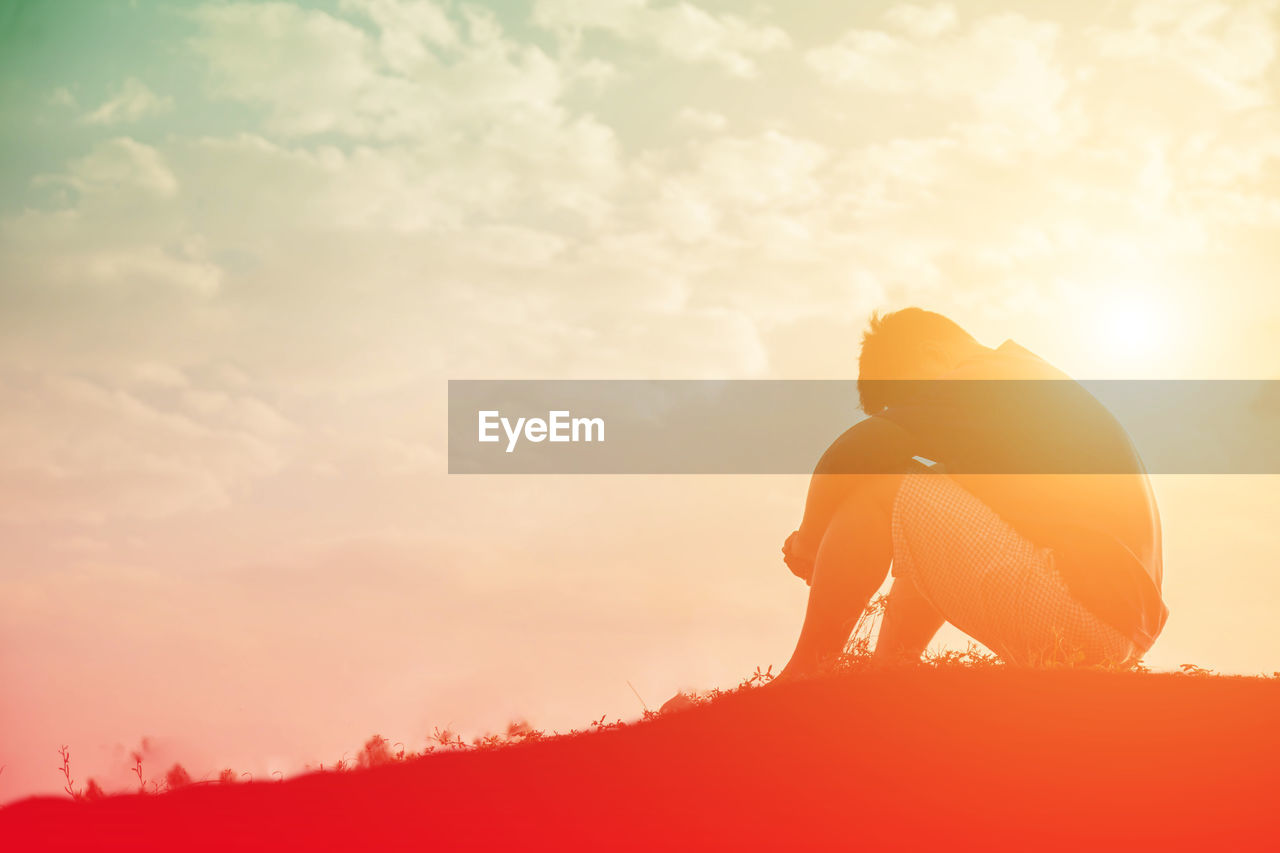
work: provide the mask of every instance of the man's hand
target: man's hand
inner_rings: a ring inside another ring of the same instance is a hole
[[[812,557],[801,552],[799,545],[800,532],[798,530],[789,535],[782,548],[784,561],[792,573],[806,582],[811,585],[814,566],[814,561]]]

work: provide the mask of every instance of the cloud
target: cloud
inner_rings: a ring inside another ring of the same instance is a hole
[[[1177,210],[1194,239],[1182,245],[1207,246],[1210,229],[1229,224],[1271,228],[1280,220],[1273,173],[1280,156],[1280,125],[1271,106],[1276,98],[1277,3],[1272,0],[1231,4],[1201,2],[1135,3],[1122,21],[1089,29],[1085,36],[1096,63],[1079,87],[1097,124],[1096,143],[1118,160],[1122,151],[1131,152],[1126,163],[1141,185],[1133,197],[1146,216],[1172,218]]]
[[[70,108],[74,108],[78,107],[78,102],[73,93],[66,86],[60,86],[51,91],[47,100],[52,105]]]
[[[494,16],[476,7],[463,6],[463,24],[458,28],[435,7],[347,1],[342,8],[369,15],[380,32],[376,38],[347,19],[285,3],[235,3],[202,5],[192,14],[202,30],[190,43],[207,64],[209,91],[215,96],[269,107],[268,129],[281,136],[304,137],[328,132],[377,141],[445,139],[444,129],[483,136],[534,123],[548,129],[571,126],[559,102],[574,74],[600,75],[598,62],[586,70],[557,63],[536,46],[507,39]]]
[[[63,172],[34,176],[33,185],[59,187],[72,192],[67,204],[52,209],[30,208],[0,219],[0,239],[7,268],[14,274],[9,289],[2,294],[6,302],[24,305],[29,321],[46,309],[57,314],[57,300],[75,293],[84,312],[63,312],[69,322],[88,314],[89,304],[101,309],[103,298],[137,299],[146,294],[183,294],[203,300],[217,292],[224,276],[220,267],[208,258],[206,241],[192,233],[181,212],[180,183],[168,159],[156,148],[126,136],[99,141],[88,154],[70,160]],[[148,300],[137,307],[155,308]]]
[[[6,450],[0,457],[0,522],[27,523],[56,519],[92,524],[131,518],[157,519],[185,511],[223,507],[246,482],[280,470],[288,451],[280,440],[290,426],[263,401],[213,390],[217,402],[202,404],[197,389],[128,389],[115,382],[8,370],[0,375],[0,398],[7,416],[0,423],[0,441]],[[92,431],[79,430],[78,424],[93,424]]]
[[[63,267],[68,278],[79,276],[93,284],[120,284],[135,287],[179,288],[205,297],[217,292],[222,279],[222,272],[217,266],[182,252],[151,246],[143,246],[135,248],[92,252],[78,258],[70,259]]]
[[[1016,14],[999,14],[976,20],[965,32],[939,38],[940,30],[921,36],[917,26],[910,36],[896,36],[881,30],[851,30],[834,43],[807,51],[805,61],[826,82],[882,95],[926,98],[937,102],[940,115],[954,115],[953,121],[970,135],[975,146],[1001,156],[1048,142],[1067,126],[1060,109],[1069,84],[1055,53],[1061,31],[1057,22],[1030,19]]]
[[[400,72],[410,72],[429,63],[432,48],[455,47],[461,42],[459,32],[441,5],[423,0],[341,0],[340,8],[345,11],[355,11],[371,19],[380,30],[379,45],[382,56],[391,67]]]
[[[64,181],[84,193],[104,193],[122,190],[137,190],[159,198],[172,198],[179,191],[179,182],[161,154],[156,148],[127,137],[118,137],[99,142],[89,154],[72,161],[66,173],[60,176],[45,177],[45,180]]]
[[[727,119],[722,113],[685,107],[679,111],[677,118],[683,125],[696,130],[711,132],[724,130],[727,125]]]
[[[815,173],[828,156],[823,147],[809,140],[789,136],[776,131],[769,131],[750,138],[717,137],[692,147],[693,168],[685,172],[668,173],[661,181],[653,212],[655,221],[677,239],[687,243],[696,243],[710,239],[723,240],[740,233],[725,224],[726,217],[741,223],[762,212],[777,213],[801,206],[816,199],[820,192]],[[785,224],[770,216],[769,224],[775,227]],[[784,226],[774,233],[774,238],[785,233]]]
[[[751,22],[730,14],[716,15],[687,2],[655,6],[644,0],[538,0],[532,17],[536,24],[575,42],[587,31],[600,30],[625,41],[648,45],[667,55],[684,62],[712,64],[734,76],[747,77],[756,74],[755,55],[781,51],[790,45],[786,32],[775,26]]]
[[[193,48],[206,62],[211,93],[224,98],[271,106],[271,127],[282,134],[302,135],[333,131],[367,134],[393,131],[397,123],[392,113],[397,101],[407,102],[408,85],[377,73],[372,42],[362,29],[340,18],[285,2],[202,4],[192,14],[201,32],[190,40]]]
[[[1214,88],[1220,96],[1236,105],[1258,105],[1266,102],[1264,75],[1276,57],[1277,39],[1274,17],[1279,3],[1269,0],[1228,4],[1206,3],[1201,0],[1175,0],[1171,2],[1146,1],[1135,4],[1131,10],[1129,28],[1099,27],[1093,31],[1094,43],[1103,57],[1130,59],[1175,66],[1196,77],[1201,84]]]
[[[348,1],[329,14],[288,4],[211,4],[196,10],[193,41],[211,94],[263,109],[231,132],[165,140],[162,160],[182,190],[165,198],[161,182],[78,180],[93,191],[74,208],[78,220],[46,218],[73,234],[97,234],[92,251],[53,241],[43,244],[58,257],[39,274],[90,287],[170,280],[189,296],[234,298],[225,316],[250,365],[317,393],[397,384],[432,365],[476,364],[489,371],[597,372],[585,350],[605,348],[610,371],[680,371],[676,356],[644,345],[628,328],[684,330],[679,314],[714,309],[733,319],[702,324],[733,342],[687,370],[769,370],[741,332],[821,314],[835,304],[852,315],[884,300],[950,298],[1021,276],[1035,279],[1081,245],[1203,246],[1206,231],[1178,208],[1188,153],[1116,134],[1108,93],[1083,75],[1096,62],[1129,62],[1090,54],[1093,34],[1058,20],[999,14],[960,22],[948,5],[893,7],[878,20],[883,30],[857,28],[812,51],[776,50],[783,83],[776,91],[724,75],[719,64],[620,49],[608,55],[616,89],[574,88],[589,64],[570,49],[554,54],[472,6]],[[596,30],[628,45],[659,49],[654,39],[617,35],[629,16],[676,8],[635,3],[542,6],[542,22],[565,37]],[[658,123],[641,132],[614,104],[637,68],[678,66],[680,78],[717,81],[694,101],[681,90],[652,89]],[[1203,171],[1266,171],[1267,152],[1233,161],[1241,146],[1212,143],[1203,147]],[[174,222],[144,219],[145,206],[116,226],[130,194],[150,185],[151,202],[182,202]],[[274,312],[298,318],[295,356],[275,357],[267,318]],[[1220,216],[1271,216],[1259,199],[1218,197]],[[1114,238],[1089,240],[1090,226],[1074,217],[1109,223]],[[453,340],[461,327],[476,329],[477,341]],[[829,85],[808,85],[817,69]]]
[[[161,114],[173,108],[173,99],[168,96],[159,96],[136,77],[128,77],[112,97],[90,112],[84,115],[82,120],[88,124],[107,125],[134,122],[146,117]]]
[[[910,35],[919,38],[934,38],[953,28],[956,24],[957,18],[955,7],[948,3],[936,3],[930,6],[904,4],[892,7],[884,13],[884,20],[891,25],[904,31]]]
[[[347,1],[342,8],[370,16],[382,34],[377,38],[344,19],[287,4],[221,4],[200,7],[194,15],[202,31],[191,42],[208,63],[211,92],[217,96],[269,107],[269,135],[295,140],[328,133],[379,144],[348,151],[332,147],[289,152],[269,140],[244,134],[229,143],[255,156],[287,160],[288,173],[309,169],[313,185],[329,185],[320,209],[345,222],[409,229],[433,227],[472,208],[491,211],[528,202],[593,218],[605,214],[608,204],[602,199],[618,181],[618,154],[613,131],[589,115],[572,115],[562,101],[575,79],[595,79],[603,72],[599,62],[556,62],[536,46],[508,39],[492,14],[464,6],[457,27],[437,6]],[[398,40],[391,57],[386,56],[386,38]]]
[[[31,213],[0,223],[0,239],[26,241],[23,254],[9,253],[5,263],[13,275],[11,287],[2,295],[4,304],[24,306],[27,325],[9,317],[4,325],[14,345],[39,348],[47,355],[59,352],[81,356],[87,351],[117,348],[129,353],[159,338],[180,339],[182,327],[155,325],[154,313],[169,311],[180,314],[191,304],[197,305],[216,295],[223,281],[223,269],[206,258],[198,244],[155,245],[136,238],[132,243],[85,238],[86,221],[79,217]],[[77,311],[61,310],[62,324],[58,324],[59,302],[75,299]],[[45,324],[52,324],[43,337],[37,330]],[[136,325],[132,341],[125,326]]]
[[[721,138],[711,141],[703,148],[699,169],[702,179],[712,186],[716,195],[730,202],[775,208],[785,207],[815,199],[820,191],[813,174],[827,156],[823,146],[811,140],[787,135],[776,131],[768,131],[754,138]]]
[[[1178,52],[1120,49],[1146,29],[1172,40],[1171,24],[1122,17],[1088,29],[1012,14],[960,20],[945,6],[901,6],[810,51],[777,49],[778,91],[727,75],[719,61],[690,61],[646,35],[621,35],[627,16],[677,8],[640,3],[542,7],[561,35],[594,30],[658,54],[609,53],[616,90],[577,86],[589,61],[568,50],[554,54],[472,6],[348,0],[330,14],[287,4],[210,4],[193,13],[194,42],[210,93],[262,110],[227,131],[144,142],[124,137],[105,139],[46,179],[76,190],[65,208],[13,214],[0,227],[7,267],[16,277],[5,307],[26,306],[8,344],[76,369],[103,357],[154,365],[175,356],[232,359],[252,382],[337,406],[463,369],[472,375],[766,375],[780,365],[814,365],[844,345],[837,329],[878,304],[908,300],[973,305],[981,292],[999,306],[1049,306],[1084,263],[1142,269],[1143,257],[1209,246],[1215,222],[1274,223],[1277,204],[1256,188],[1275,163],[1275,122],[1198,83],[1194,113],[1214,116],[1213,126],[1182,146],[1146,132],[1150,99],[1124,87],[1143,63],[1199,81],[1213,75],[1178,70]],[[683,80],[713,81],[694,98],[682,89],[651,88],[654,123],[614,108],[635,70],[665,64]],[[341,469],[428,468],[408,428],[385,447],[354,439]],[[1233,12],[1190,28],[1200,38],[1240,39]],[[187,400],[197,421],[220,411],[217,389],[202,388]],[[52,295],[83,305],[86,318],[59,317]],[[825,344],[785,332],[800,323],[820,324]],[[1241,63],[1240,81],[1264,90],[1257,62]],[[177,378],[149,370],[151,387],[177,388]],[[288,317],[289,347],[281,346],[279,317]]]

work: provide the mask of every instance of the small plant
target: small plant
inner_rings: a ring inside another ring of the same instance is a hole
[[[610,723],[605,721],[607,715],[602,715],[601,719],[591,722],[591,728],[598,731],[601,730],[621,728],[625,725],[620,718]]]
[[[505,738],[501,735],[493,733],[487,733],[483,735],[473,738],[471,744],[474,747],[478,749],[492,749],[504,745],[506,742]]]
[[[969,668],[987,668],[1003,666],[1001,659],[995,654],[983,651],[975,643],[968,643],[965,650],[944,650],[936,652],[926,651],[922,657],[923,663],[934,668],[960,667]]]
[[[140,793],[146,793],[146,781],[143,775],[142,756],[140,752],[135,751],[131,753],[131,757],[134,762],[133,770],[137,777],[139,782],[139,789]]]
[[[68,745],[62,745],[59,749],[59,753],[62,760],[60,770],[64,777],[65,781],[64,789],[68,795],[75,799],[79,799],[81,794],[75,790],[70,768],[70,754]]]
[[[428,739],[435,741],[436,746],[429,747],[428,750],[434,750],[437,746],[443,748],[465,748],[466,744],[461,737],[450,730],[446,727],[443,731],[439,727],[435,727],[433,733]]]
[[[374,734],[364,745],[357,759],[359,767],[366,768],[380,766],[390,763],[394,760],[388,740],[380,735]]]
[[[883,619],[888,600],[888,594],[880,594],[872,598],[854,625],[840,659],[847,666],[852,660],[869,659],[874,649],[874,642],[879,626]]]
[[[1179,670],[1179,674],[1194,676],[1208,676],[1214,674],[1214,670],[1202,667],[1198,665],[1189,663],[1180,664]]]
[[[191,776],[181,764],[175,763],[166,774],[165,779],[166,790],[174,790],[191,784],[192,780]]]
[[[509,723],[506,730],[506,740],[510,743],[517,743],[534,742],[546,737],[545,733],[532,727],[526,720],[521,719]]]

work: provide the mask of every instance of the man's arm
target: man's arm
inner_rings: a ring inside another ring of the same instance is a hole
[[[869,417],[847,430],[832,443],[817,463],[811,480],[801,525],[784,546],[784,555],[793,572],[807,580],[819,545],[834,514],[858,482],[858,475],[899,473],[905,470],[912,457],[910,434],[888,419],[881,417]]]

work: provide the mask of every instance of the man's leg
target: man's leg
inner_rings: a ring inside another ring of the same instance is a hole
[[[894,496],[902,479],[900,475],[865,475],[865,482],[859,484],[834,514],[818,548],[804,623],[795,651],[781,675],[787,677],[811,673],[842,651],[851,631],[870,599],[886,577],[893,554],[891,523]]]
[[[885,663],[916,662],[929,642],[945,622],[943,615],[921,594],[915,583],[908,578],[896,577],[890,591],[878,634],[874,655],[875,661]]]

